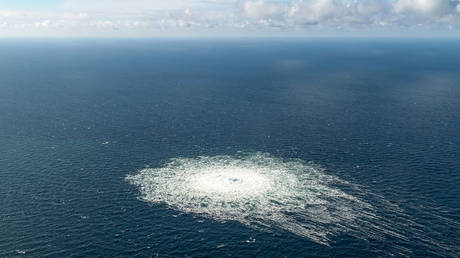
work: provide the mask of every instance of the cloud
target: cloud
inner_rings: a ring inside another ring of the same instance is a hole
[[[408,12],[427,15],[432,15],[437,16],[444,15],[452,11],[455,7],[455,2],[447,0],[398,0],[394,5],[396,13]]]
[[[43,20],[45,21],[37,22],[35,23],[35,27],[38,28],[48,28],[51,22],[49,21],[51,20]]]
[[[257,1],[245,1],[244,17],[251,18],[253,23],[260,23],[260,19],[270,18],[272,23],[277,19],[276,23],[285,28],[311,28],[314,26],[319,26],[329,28],[351,29],[365,26],[369,28],[373,26],[377,27],[388,26],[395,29],[399,28],[408,27],[419,26],[424,23],[434,26],[442,26],[447,25],[451,26],[460,24],[460,2],[456,0],[344,0],[306,0],[294,1],[286,5],[285,2],[271,3],[267,3],[261,0]]]
[[[391,6],[391,1],[373,0],[361,0],[363,1],[358,1],[356,4],[357,11],[361,14],[366,15],[383,14],[387,14],[391,11],[392,5]]]
[[[297,22],[309,24],[316,24],[323,21],[333,20],[338,18],[342,16],[347,10],[346,6],[344,6],[343,2],[332,0],[306,0],[308,1],[303,1],[293,4],[291,8],[289,13],[289,17],[293,18]]]
[[[258,20],[263,19],[276,18],[281,16],[285,13],[286,9],[282,4],[268,3],[267,3],[262,0],[257,0],[259,1],[247,1],[243,3],[243,15],[248,18],[250,19],[254,19]]]
[[[88,35],[132,35],[136,33],[141,36],[189,33],[206,33],[210,35],[231,33],[250,34],[257,32],[268,34],[272,32],[302,34],[314,31],[334,31],[330,33],[340,33],[366,31],[374,32],[384,28],[389,31],[403,31],[409,29],[416,31],[445,31],[452,34],[460,31],[460,0],[454,0],[198,0],[194,1],[184,0],[170,0],[166,1],[154,0],[64,0],[57,8],[48,11],[16,10],[0,10],[0,29],[3,35],[8,35],[8,31],[28,35],[40,34],[43,29],[64,31],[68,34],[78,33]]]
[[[62,4],[61,3],[61,8],[68,10],[74,10],[94,12],[130,12],[144,10],[167,10],[180,8],[188,5],[186,1],[180,0],[157,1],[141,0],[128,0],[130,1],[122,0],[64,0]]]
[[[192,0],[194,1],[186,0],[110,0],[64,0],[60,6],[63,9],[75,11],[87,11],[103,13],[124,12],[140,12],[157,11],[184,10],[188,8],[199,9],[217,8],[223,6],[235,4],[233,0]]]

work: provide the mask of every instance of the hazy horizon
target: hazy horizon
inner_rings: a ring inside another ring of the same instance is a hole
[[[352,36],[380,36],[443,37],[447,36],[458,37],[460,33],[460,2],[456,0],[300,0],[199,0],[195,1],[177,0],[173,1],[123,0],[49,0],[43,1],[21,0],[0,0],[0,37],[129,37],[194,36]]]

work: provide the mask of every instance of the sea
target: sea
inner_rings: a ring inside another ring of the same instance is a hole
[[[452,38],[234,38],[71,39],[0,39],[0,257],[377,257],[460,257],[460,40]]]

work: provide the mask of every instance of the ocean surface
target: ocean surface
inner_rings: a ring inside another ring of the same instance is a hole
[[[257,256],[262,257],[401,256],[459,257],[460,251],[460,40],[456,39],[332,39],[83,39],[1,39],[0,44],[0,211],[0,257],[34,257],[103,256],[108,257]]]

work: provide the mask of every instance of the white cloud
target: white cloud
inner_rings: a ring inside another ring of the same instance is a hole
[[[194,1],[186,0],[64,0],[61,6],[62,9],[74,11],[86,11],[111,13],[112,12],[131,12],[162,11],[183,9],[192,8],[217,8],[223,6],[236,4],[234,0],[192,0]]]
[[[315,24],[327,20],[340,18],[345,12],[347,8],[342,1],[328,0],[306,0],[293,4],[289,13],[289,17],[293,18],[297,21],[302,23]]]
[[[441,15],[445,14],[449,12],[453,9],[452,7],[453,1],[447,0],[397,0],[394,5],[396,13],[406,12],[410,12],[428,15]]]
[[[16,11],[2,10],[0,10],[0,17],[3,18],[7,18],[16,17],[18,16],[20,12]]]
[[[58,8],[52,11],[0,10],[0,29],[5,30],[11,29],[14,33],[27,35],[40,34],[43,28],[50,30],[66,30],[68,35],[77,32],[87,35],[102,35],[106,32],[111,35],[128,35],[132,32],[145,36],[169,33],[194,32],[213,34],[217,33],[224,34],[228,32],[244,34],[259,31],[266,33],[272,31],[302,34],[316,28],[320,30],[332,30],[337,32],[366,30],[373,31],[384,27],[394,31],[412,28],[419,31],[439,29],[444,29],[448,33],[460,32],[460,0],[288,0],[198,0],[194,1],[184,0],[171,0],[165,1],[153,0],[65,0]]]
[[[85,20],[89,18],[89,15],[86,13],[81,12],[77,13],[67,12],[65,12],[60,15],[60,16],[62,19],[71,20]]]
[[[258,0],[256,1],[247,1],[243,3],[243,15],[248,18],[257,20],[264,19],[273,18],[281,16],[285,13],[286,7],[281,4],[271,3],[267,3],[262,0]]]
[[[360,14],[367,15],[384,14],[388,14],[391,10],[391,1],[373,0],[362,0],[357,2],[356,6],[357,10]]]
[[[128,12],[144,10],[166,10],[180,8],[187,5],[187,1],[179,0],[158,1],[140,0],[66,0],[61,4],[61,8],[68,10],[73,10],[94,12],[116,12],[123,11]]]
[[[45,21],[37,22],[35,23],[35,27],[38,28],[48,28],[51,22],[49,21],[51,20],[43,20]]]

